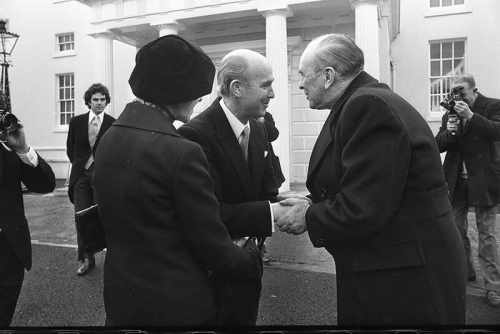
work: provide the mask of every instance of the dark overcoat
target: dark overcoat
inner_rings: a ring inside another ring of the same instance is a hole
[[[220,202],[223,221],[233,238],[248,236],[265,237],[271,235],[272,226],[269,201],[275,201],[278,190],[274,177],[269,144],[264,125],[254,120],[250,120],[250,134],[248,148],[248,163],[244,158],[243,152],[222,108],[219,103],[220,99],[216,99],[210,107],[179,129],[181,135],[201,145],[208,159],[210,172],[215,182],[216,195]],[[260,282],[236,282],[230,278],[219,275],[214,277],[214,283],[217,288],[219,322],[224,325],[255,325],[258,309],[261,286]]]
[[[91,149],[88,136],[89,115],[90,111],[86,113],[76,116],[71,119],[69,126],[66,147],[68,157],[72,165],[69,182],[68,193],[71,202],[73,202],[73,188],[77,180],[84,170],[86,162],[87,162],[91,154]],[[103,121],[99,130],[93,149],[95,151],[103,134],[104,134],[115,120],[115,118],[107,114],[104,114]]]
[[[53,191],[55,187],[55,179],[54,174],[50,166],[38,155],[38,167],[33,167],[23,163],[15,152],[6,150],[1,144],[0,146],[0,228],[14,252],[27,270],[31,269],[32,259],[30,234],[24,211],[24,207],[21,186],[21,181],[27,187],[29,191],[40,193],[47,193]]]
[[[360,325],[411,326],[446,324],[463,325],[465,320],[465,255],[459,233],[454,223],[438,150],[432,133],[426,122],[413,107],[384,84],[380,84],[365,72],[361,72],[351,83],[333,107],[320,133],[310,158],[307,183],[313,202],[306,214],[308,233],[314,246],[326,248],[333,256],[336,263],[339,325],[356,326]]]
[[[250,252],[234,245],[220,217],[219,204],[214,194],[213,182],[209,174],[207,160],[199,145],[181,137],[173,126],[172,120],[160,109],[137,102],[128,104],[118,119],[102,138],[95,157],[95,183],[96,197],[105,232],[107,247],[104,269],[104,303],[108,324],[120,326],[194,326],[215,324],[216,311],[213,290],[208,277],[208,271],[236,278],[257,280],[263,272],[256,247]]]
[[[450,192],[450,196],[453,200],[458,177],[462,167],[462,162],[465,161],[468,177],[468,197],[469,205],[473,206],[486,207],[498,204],[500,200],[500,100],[489,98],[479,93],[472,107],[473,117],[454,135],[446,130],[449,112],[445,113],[442,118],[442,124],[436,138],[440,152],[447,152],[444,162],[443,167]]]

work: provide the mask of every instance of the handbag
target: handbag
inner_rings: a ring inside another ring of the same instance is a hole
[[[88,252],[96,253],[106,248],[106,244],[103,226],[100,218],[97,203],[85,209],[76,212],[76,227],[78,234],[81,238],[83,244]]]

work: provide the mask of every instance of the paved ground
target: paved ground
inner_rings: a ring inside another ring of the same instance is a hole
[[[102,301],[102,253],[98,258],[98,268],[90,275],[82,278],[75,275],[76,265],[76,251],[73,247],[76,243],[72,206],[67,198],[65,190],[59,190],[52,194],[46,195],[25,195],[26,210],[34,245],[34,267],[27,275],[13,323],[14,326],[79,326],[102,325],[104,320]],[[307,235],[292,236],[278,232],[273,235],[268,247],[273,260],[270,265],[266,267],[258,325],[332,325],[336,324],[336,311],[335,266],[332,258],[325,250],[312,247]],[[468,286],[467,320],[469,324],[500,324],[500,309],[494,309],[486,305],[480,297],[483,293],[479,282]],[[477,253],[477,238],[474,229],[474,218],[471,214],[470,234],[474,250]],[[498,239],[500,242],[500,228],[497,228]]]

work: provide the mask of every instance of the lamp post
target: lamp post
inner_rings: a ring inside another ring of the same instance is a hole
[[[6,26],[8,21],[4,19],[0,19],[0,64],[1,68],[0,87],[0,109],[4,109],[3,112],[11,113],[10,91],[9,87],[8,72],[9,63],[6,57],[11,55],[19,37],[19,35],[7,31]]]

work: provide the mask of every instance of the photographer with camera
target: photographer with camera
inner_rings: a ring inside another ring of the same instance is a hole
[[[473,76],[466,74],[455,79],[451,94],[440,104],[448,110],[442,118],[442,124],[436,138],[440,152],[447,152],[443,167],[449,189],[456,224],[462,235],[468,263],[468,281],[476,281],[476,276],[471,258],[470,243],[467,233],[468,228],[467,215],[470,206],[475,207],[476,222],[479,236],[478,256],[481,273],[485,283],[487,303],[492,306],[500,306],[500,265],[498,261],[497,244],[495,236],[496,215],[497,211],[496,205],[500,202],[500,100],[486,97],[478,92]]]
[[[21,185],[21,181],[31,191],[39,193],[49,193],[55,188],[55,177],[51,168],[32,148],[27,145],[23,128],[14,115],[6,111],[4,96],[0,102],[0,242],[0,328],[9,326],[14,313],[24,277],[24,269],[29,270],[31,266],[31,246],[29,228],[25,217]]]

